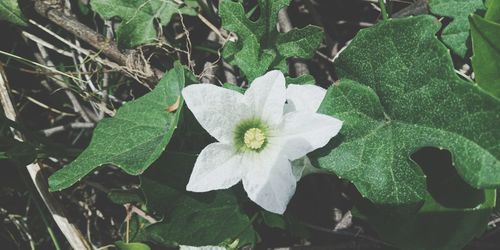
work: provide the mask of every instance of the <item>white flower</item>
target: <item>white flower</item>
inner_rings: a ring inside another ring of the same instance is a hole
[[[327,144],[330,139],[338,133],[342,125],[342,121],[326,115],[315,113],[325,94],[324,89],[316,86],[291,85],[286,89],[284,75],[279,71],[272,71],[255,79],[244,94],[231,90],[209,84],[197,84],[186,87],[182,92],[185,102],[203,128],[218,141],[204,148],[197,159],[187,187],[187,191],[200,192],[229,188],[241,181],[250,199],[268,211],[281,214],[285,211],[288,203],[295,191],[297,181],[300,177],[300,173],[293,173],[291,162],[304,156],[308,153]]]

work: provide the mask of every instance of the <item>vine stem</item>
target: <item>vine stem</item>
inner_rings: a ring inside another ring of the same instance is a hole
[[[389,16],[386,9],[385,0],[379,0],[380,10],[381,8],[381,13],[383,20],[388,20]]]
[[[53,243],[55,249],[57,250],[61,250],[61,247],[57,238],[54,231],[53,231],[49,221],[44,212],[43,207],[38,199],[39,198],[34,195],[36,193],[27,181],[28,181],[26,177],[24,172],[19,171],[24,181],[26,186],[27,186],[30,191],[31,195],[31,199],[33,200],[39,214],[40,214],[41,218],[44,223],[46,227],[46,229]],[[18,170],[22,170],[19,167]]]
[[[229,245],[229,249],[234,249],[238,245],[239,241],[239,237],[245,233],[248,229],[248,228],[252,226],[254,222],[259,216],[260,213],[258,212],[256,212],[252,217],[249,222],[248,225],[232,238],[232,242]],[[236,246],[234,246],[235,244]]]
[[[129,239],[130,223],[130,219],[129,219],[127,220],[126,221],[126,240],[125,240],[127,244],[129,243]]]

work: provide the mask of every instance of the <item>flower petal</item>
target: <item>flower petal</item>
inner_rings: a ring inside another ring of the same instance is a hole
[[[201,125],[208,133],[219,141],[229,144],[233,142],[233,131],[237,122],[241,120],[241,116],[245,108],[240,105],[243,100],[243,95],[235,91],[216,86],[209,84],[195,84],[186,87],[183,89],[182,94],[188,107]]]
[[[284,152],[290,160],[294,160],[304,156],[308,153],[316,149],[324,146],[329,142],[331,138],[338,134],[342,126],[342,121],[330,116],[321,114],[306,112],[291,112],[284,115],[283,122],[279,130],[277,141],[280,141]]]
[[[263,208],[274,213],[283,214],[287,206],[289,201],[295,192],[296,184],[296,178],[293,173],[290,162],[276,150],[266,150],[257,154],[253,154],[251,158],[245,159],[252,161],[252,166],[248,166],[247,172],[243,177],[243,185],[250,199]]]
[[[287,103],[285,107],[285,112],[287,113],[291,111],[307,111],[315,113],[318,109],[324,98],[326,94],[326,90],[318,86],[314,85],[303,85],[289,84],[286,92],[287,98]]]
[[[226,189],[236,184],[241,180],[243,169],[242,156],[235,153],[233,146],[221,143],[212,143],[203,149],[197,159],[186,188],[188,191],[199,192],[203,192],[221,189]]]
[[[292,171],[296,179],[296,181],[299,181],[302,177],[305,169],[314,168],[311,163],[309,157],[305,156],[303,157],[302,157],[292,161],[291,163],[292,169]]]
[[[269,125],[278,125],[281,121],[283,112],[283,108],[286,100],[285,76],[278,70],[273,70],[260,77],[256,78],[252,83],[244,95],[245,101],[250,109],[249,111],[253,117],[259,118],[269,123]]]

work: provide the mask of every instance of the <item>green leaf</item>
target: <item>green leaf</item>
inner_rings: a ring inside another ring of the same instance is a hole
[[[448,149],[452,154],[455,168],[462,178],[474,188],[492,188],[500,186],[500,129],[500,102],[477,87],[461,79],[455,74],[448,50],[434,37],[440,26],[435,17],[427,16],[415,17],[391,20],[360,31],[351,43],[335,62],[336,71],[342,80],[337,86],[330,87],[319,111],[345,121],[342,130],[329,147],[317,152],[314,156],[319,166],[353,182],[361,194],[377,204],[395,205],[414,204],[424,200],[426,192],[425,177],[418,165],[408,157],[422,147],[429,146]]]
[[[143,243],[136,243],[138,242],[130,243],[126,243],[122,241],[116,241],[115,243],[116,247],[120,250],[151,250],[151,248],[147,245]]]
[[[304,238],[310,238],[312,235],[310,229],[291,215],[291,214],[282,215],[276,214],[264,210],[260,211],[260,216],[262,219],[262,224],[264,224],[268,227],[278,229],[285,231],[291,235],[295,237]]]
[[[231,83],[224,83],[223,87],[227,89],[233,90],[238,92],[242,94],[244,94],[246,90],[246,89],[243,88]]]
[[[224,48],[223,55],[228,62],[239,67],[246,76],[249,82],[271,69],[279,69],[288,74],[288,67],[285,60],[290,57],[299,57],[308,59],[312,57],[322,41],[323,35],[322,29],[316,26],[310,25],[300,29],[294,29],[286,33],[279,33],[276,28],[278,11],[289,4],[290,0],[279,0],[275,1],[267,0],[259,0],[260,16],[255,22],[248,19],[245,14],[243,6],[239,3],[233,2],[229,0],[224,0],[220,2],[219,11],[222,21],[222,27],[227,30],[236,34],[239,39],[235,42],[227,42]]]
[[[50,191],[57,191],[70,187],[97,167],[107,164],[115,165],[131,175],[139,175],[160,156],[168,143],[177,125],[182,105],[181,91],[186,81],[184,68],[177,63],[174,68],[165,75],[153,91],[136,100],[126,104],[118,110],[117,114],[112,118],[103,119],[96,127],[90,145],[71,163],[55,173],[49,179]],[[177,110],[172,112],[166,110],[173,105],[179,106]]]
[[[287,222],[284,216],[272,213],[265,210],[263,210],[262,212],[261,210],[261,215],[263,223],[272,228],[285,229],[286,229],[287,225]]]
[[[26,18],[22,14],[18,4],[18,0],[4,0],[0,1],[0,20],[2,20],[21,26],[27,26]]]
[[[500,23],[500,1],[494,0],[488,0],[484,2],[487,9],[485,16],[485,19],[496,23]]]
[[[309,25],[301,29],[293,29],[286,33],[279,35],[277,39],[277,43],[276,47],[280,55],[284,57],[294,57],[311,58],[314,54],[319,45],[317,41],[321,42],[323,36],[323,32],[321,28],[317,26]]]
[[[141,190],[134,189],[128,190],[117,189],[113,189],[108,192],[108,197],[112,202],[117,204],[122,205],[130,203],[144,203],[143,193],[139,191]]]
[[[146,1],[142,0],[91,0],[91,7],[104,18],[109,19],[116,17],[120,18],[121,22],[116,31],[117,40],[120,47],[130,48],[139,45],[154,42],[157,38],[157,32],[158,24],[164,26],[168,24],[174,14],[196,15],[197,13],[192,6],[192,1],[190,1],[190,6],[182,6],[173,0],[150,0]]]
[[[78,1],[78,9],[80,13],[84,15],[89,15],[87,14],[91,13],[90,3],[86,2],[88,3],[81,2],[83,1]]]
[[[483,2],[482,0],[432,0],[429,2],[430,12],[436,15],[450,17],[453,19],[447,27],[445,27],[441,35],[443,42],[455,53],[464,59],[468,50],[467,45],[467,41],[469,38],[469,24],[467,19],[470,14],[478,10],[484,9]]]
[[[475,237],[479,237],[485,229],[492,211],[495,204],[495,190],[480,190],[485,197],[485,201],[476,207],[463,209],[455,208],[447,208],[429,197],[416,215],[410,215],[406,214],[395,216],[398,211],[383,208],[369,207],[367,220],[374,228],[381,238],[398,247],[404,249],[461,249]]]
[[[248,217],[240,208],[235,194],[230,190],[219,191],[201,194],[184,191],[196,159],[195,155],[172,153],[165,153],[141,178],[141,187],[146,197],[148,209],[155,211],[164,216],[163,221],[146,227],[146,235],[150,241],[166,246],[185,245],[197,246],[212,245],[228,245],[236,241],[241,246],[255,242],[256,234]]]
[[[126,240],[127,236],[127,229],[128,231],[128,237],[129,241],[136,242],[148,242],[147,238],[145,234],[145,228],[151,224],[150,222],[141,216],[137,215],[136,213],[132,213],[128,222],[128,226],[126,221],[123,222],[120,228],[120,233],[122,237],[123,240]]]
[[[367,203],[360,202],[357,207],[365,218],[375,229],[382,239],[402,249],[461,249],[476,236],[480,236],[485,230],[495,203],[496,190],[477,190],[466,184],[458,175],[451,164],[451,154],[435,149],[427,148],[416,153],[415,159],[423,168],[428,175],[427,184],[429,191],[426,195],[425,202],[416,214],[410,214],[403,212],[399,209],[387,209]]]
[[[474,70],[475,80],[483,89],[495,96],[500,98],[500,24],[489,21],[477,15],[472,15],[470,18],[471,32],[473,47],[472,65]]]

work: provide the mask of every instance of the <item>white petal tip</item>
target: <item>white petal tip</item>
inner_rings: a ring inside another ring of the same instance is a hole
[[[271,70],[273,71],[269,71],[263,75],[255,79],[253,83],[262,81],[266,83],[264,84],[269,84],[272,82],[279,83],[279,84],[284,86],[286,82],[284,74],[279,70]]]
[[[188,183],[186,187],[186,191],[193,192],[197,192],[197,193],[201,192],[205,192],[210,191],[212,190],[206,190],[199,186],[195,185],[190,182],[191,183]]]
[[[288,202],[285,204],[281,204],[285,206],[278,205],[274,201],[272,205],[270,201],[263,200],[259,200],[255,198],[257,197],[252,197],[249,195],[250,200],[252,200],[256,204],[265,210],[273,213],[283,215],[286,210],[288,203]]]
[[[332,137],[337,135],[340,131],[343,125],[343,121],[339,120],[339,119],[332,117],[333,121],[332,119],[332,129],[334,132],[332,136]]]
[[[250,193],[247,192],[249,198],[258,205],[262,208],[268,211],[273,213],[283,215],[286,210],[288,205],[291,198],[295,192],[295,178],[294,180],[293,187],[288,190],[287,189],[288,195],[285,197],[279,197],[282,199],[275,197],[272,199],[258,196],[260,195],[255,196]]]
[[[279,209],[277,210],[268,210],[268,211],[276,214],[283,215],[286,210],[287,209]]]
[[[279,70],[272,70],[270,71],[269,71],[265,74],[270,74],[278,76],[280,75],[284,77],[283,73]]]
[[[283,215],[286,210],[287,206],[285,205],[284,207],[272,206],[274,207],[263,206],[259,204],[258,205],[267,211],[270,212],[277,214]]]

